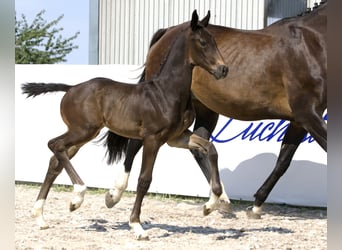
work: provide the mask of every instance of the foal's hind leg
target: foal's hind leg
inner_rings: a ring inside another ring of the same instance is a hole
[[[74,192],[75,196],[72,200],[70,204],[70,211],[77,209],[81,205],[83,201],[86,188],[83,182],[74,169],[71,164],[69,159],[71,159],[78,151],[81,146],[88,141],[96,136],[98,132],[98,130],[95,131],[85,130],[82,134],[80,130],[78,133],[71,133],[70,131],[54,139],[50,140],[48,144],[49,148],[53,151],[54,155],[51,159],[48,171],[46,177],[42,186],[33,210],[33,214],[37,219],[39,227],[43,229],[48,228],[48,224],[45,221],[43,217],[43,207],[49,191],[55,179],[59,175],[63,168],[65,169],[74,185]]]
[[[134,159],[136,155],[142,146],[142,140],[134,139],[130,139],[128,145],[125,162],[124,163],[125,169],[123,173],[120,173],[119,177],[115,180],[115,182],[114,189],[109,190],[106,194],[105,201],[106,207],[111,208],[120,201],[121,198],[123,193],[126,189],[128,184],[128,181]]]
[[[36,218],[37,222],[37,223],[41,229],[45,229],[49,227],[43,216],[43,208],[48,194],[51,187],[53,183],[57,177],[61,172],[63,169],[63,165],[59,162],[55,156],[52,156],[50,160],[49,167],[44,181],[42,185],[36,201],[32,212],[32,216]],[[70,147],[72,148],[69,148],[68,153],[69,158],[71,158],[77,153],[78,149],[78,148],[74,147]]]
[[[307,132],[305,129],[299,126],[293,122],[291,122],[287,130],[281,146],[280,152],[274,169],[267,179],[257,191],[254,195],[255,199],[254,204],[252,210],[247,210],[247,217],[255,219],[261,219],[261,209],[262,205],[265,201],[275,185],[288,168],[292,160],[293,156],[297,149]]]
[[[56,138],[49,141],[48,145],[51,150],[54,154],[58,160],[63,166],[71,180],[74,186],[74,198],[71,200],[69,210],[73,211],[79,208],[83,202],[86,189],[86,186],[73,167],[71,163],[68,155],[67,150],[72,147],[77,147],[77,150],[83,145],[98,135],[100,128],[91,128],[87,127],[83,128],[78,127],[77,130],[70,130],[66,133]]]

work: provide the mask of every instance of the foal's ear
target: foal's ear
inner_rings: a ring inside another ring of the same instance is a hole
[[[205,27],[207,27],[209,23],[210,15],[210,11],[209,9],[207,15],[199,22]]]
[[[198,28],[198,19],[199,21],[198,15],[196,9],[195,9],[192,14],[191,25],[192,31],[196,31]]]

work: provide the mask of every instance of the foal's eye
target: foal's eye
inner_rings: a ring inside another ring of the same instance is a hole
[[[200,39],[200,41],[199,41],[201,46],[204,47],[206,47],[207,43],[205,40]]]

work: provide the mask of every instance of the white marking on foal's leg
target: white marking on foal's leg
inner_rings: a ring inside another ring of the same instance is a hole
[[[130,221],[129,225],[134,232],[135,236],[136,239],[139,240],[147,240],[149,239],[148,235],[144,229],[142,227],[140,223],[136,222],[132,223]]]
[[[79,208],[83,202],[84,200],[85,193],[87,188],[85,185],[74,184],[74,191],[73,189],[74,196],[70,203],[70,211],[73,211]]]
[[[109,190],[106,195],[105,200],[106,206],[109,208],[111,208],[120,201],[121,198],[128,185],[129,173],[124,172],[120,174],[118,179],[116,181],[114,187],[114,189]]]
[[[45,220],[44,221],[43,212],[43,208],[45,203],[45,199],[40,199],[35,202],[32,212],[32,217],[36,218],[37,223],[40,229],[45,229],[49,228],[49,226]]]

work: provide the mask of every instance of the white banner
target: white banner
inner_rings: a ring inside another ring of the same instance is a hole
[[[61,99],[64,93],[50,93],[33,98],[27,98],[21,92],[21,84],[27,82],[50,82],[76,84],[94,77],[108,77],[115,80],[133,83],[137,82],[142,69],[138,66],[112,65],[16,65],[15,102],[16,133],[15,138],[16,162],[15,179],[20,181],[43,182],[52,153],[46,145],[49,140],[60,135],[66,131],[66,127],[61,118],[59,107]],[[226,191],[231,199],[254,200],[253,195],[271,172],[276,162],[283,134],[289,122],[280,120],[267,120],[247,122],[242,122],[221,116],[212,138],[218,151],[220,174],[225,186]],[[276,185],[266,202],[284,203],[296,205],[315,206],[327,206],[327,155],[312,138],[308,135],[297,151],[289,169]],[[209,186],[199,167],[191,154],[188,150],[172,148],[166,145],[161,148],[158,155],[154,170],[150,192],[207,197],[209,193]],[[71,161],[77,171],[88,187],[112,188],[117,174],[123,170],[123,162],[108,167],[105,157],[105,149],[93,142],[88,142]],[[141,161],[141,152],[139,152],[134,163],[129,183],[128,190],[135,190],[139,173]],[[64,170],[54,183],[63,184],[72,184]]]

